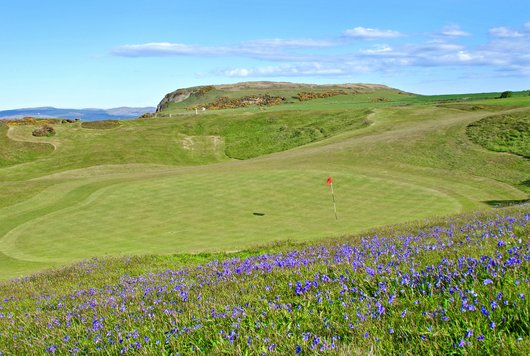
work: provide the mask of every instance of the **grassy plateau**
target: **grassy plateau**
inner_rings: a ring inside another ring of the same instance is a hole
[[[0,355],[33,353],[88,354],[138,353],[143,354],[205,353],[248,354],[266,353],[399,354],[527,354],[530,349],[529,267],[530,195],[530,97],[527,92],[514,92],[511,98],[498,99],[500,93],[435,96],[419,96],[380,86],[302,86],[267,83],[198,88],[176,93],[182,100],[166,102],[155,116],[131,120],[92,122],[53,122],[54,135],[46,138],[31,135],[41,124],[0,123],[0,281]],[[222,95],[225,102],[265,95],[284,98],[276,105],[255,105],[217,110],[201,110]],[[326,178],[332,175],[337,218]],[[298,94],[313,95],[311,100],[297,100]]]

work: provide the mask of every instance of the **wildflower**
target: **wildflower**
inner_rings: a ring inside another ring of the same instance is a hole
[[[404,311],[403,309],[403,312],[401,314],[401,318],[404,318],[406,316],[407,310],[406,308]]]
[[[498,306],[498,303],[494,300],[490,302],[490,305],[493,312]]]
[[[483,282],[484,285],[488,285],[493,283],[493,282],[492,280],[488,278],[489,279],[485,279]]]
[[[469,329],[466,331],[465,338],[470,338],[473,334],[473,330],[471,329]]]
[[[485,317],[489,317],[490,314],[488,310],[482,305],[481,307],[481,311],[482,313]]]
[[[301,346],[297,344],[296,347],[296,354],[300,354],[301,352]]]
[[[392,334],[394,333],[394,330],[391,326],[389,329],[389,333]]]
[[[55,345],[53,345],[51,346],[47,348],[46,347],[46,352],[54,354],[52,353],[55,353],[57,350],[57,346]]]
[[[491,329],[495,329],[496,325],[494,321],[491,321],[489,325]]]
[[[485,339],[484,335],[479,335],[476,339],[479,341],[483,341]]]

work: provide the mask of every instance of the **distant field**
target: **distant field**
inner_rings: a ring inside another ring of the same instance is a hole
[[[472,141],[467,132],[468,126],[495,115],[529,118],[530,97],[518,93],[509,99],[494,99],[499,93],[428,97],[387,90],[353,95],[341,95],[301,102],[289,98],[289,103],[264,108],[254,107],[194,113],[183,108],[191,103],[172,104],[156,118],[112,122],[56,124],[54,137],[32,137],[35,126],[0,127],[0,278],[5,279],[94,256],[229,251],[235,251],[274,241],[312,241],[365,231],[374,227],[524,201],[530,192],[530,162],[519,156],[495,152]],[[330,192],[325,183],[328,176],[333,176],[338,218],[334,217]],[[518,147],[526,147],[526,137]]]

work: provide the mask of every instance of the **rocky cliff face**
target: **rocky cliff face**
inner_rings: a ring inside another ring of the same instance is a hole
[[[200,87],[194,87],[190,88],[178,89],[165,95],[161,102],[157,106],[156,112],[159,112],[165,109],[168,105],[168,104],[173,102],[176,103],[181,102],[189,98],[190,96],[195,95],[199,96],[204,94],[209,91],[216,88],[213,86],[202,86]]]

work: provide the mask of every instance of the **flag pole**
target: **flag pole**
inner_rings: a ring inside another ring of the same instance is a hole
[[[338,219],[336,208],[336,202],[335,200],[333,186],[332,178],[330,175],[327,180],[327,185],[329,185],[331,189],[332,200],[333,204],[334,214],[337,221]]]

